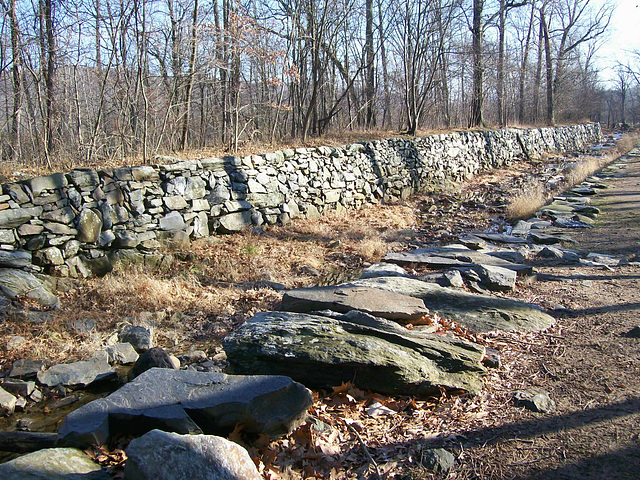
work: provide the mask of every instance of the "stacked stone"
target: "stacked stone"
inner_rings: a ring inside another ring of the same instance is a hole
[[[554,128],[455,133],[412,139],[392,139],[361,143],[336,148],[330,147],[287,149],[262,155],[202,159],[152,166],[126,167],[109,170],[81,169],[4,185],[0,197],[0,266],[75,277],[105,273],[116,260],[126,260],[165,267],[169,258],[155,253],[161,241],[204,237],[217,232],[230,233],[251,226],[283,224],[298,216],[315,217],[326,211],[352,209],[382,201],[393,201],[450,181],[460,181],[486,169],[500,167],[519,157],[551,150],[563,151],[580,149],[600,139],[600,126],[594,124]]]

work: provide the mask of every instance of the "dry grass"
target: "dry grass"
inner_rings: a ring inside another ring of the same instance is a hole
[[[600,156],[582,156],[578,158],[576,163],[566,172],[564,180],[552,189],[546,189],[542,184],[534,183],[511,201],[507,208],[507,218],[514,220],[527,218],[547,203],[554,196],[569,188],[582,182],[587,178],[600,170],[620,156],[625,154],[635,147],[640,141],[640,134],[625,134],[617,143],[616,148],[611,150]]]
[[[164,252],[175,256],[173,267],[165,272],[129,265],[119,265],[105,277],[79,281],[77,288],[61,296],[62,308],[47,325],[26,323],[10,319],[0,325],[0,346],[15,334],[23,336],[29,340],[19,349],[5,353],[3,360],[7,362],[23,357],[41,357],[53,363],[88,357],[102,345],[127,322],[155,324],[158,335],[157,342],[175,352],[197,347],[215,353],[219,348],[219,340],[231,330],[258,311],[274,309],[282,296],[265,282],[276,282],[290,288],[322,284],[359,273],[366,263],[378,261],[389,251],[407,247],[397,241],[397,232],[413,228],[417,223],[416,212],[405,205],[376,205],[356,211],[332,212],[316,220],[300,219],[285,227],[269,227],[260,235],[247,231],[227,236],[215,236],[194,241],[188,249]],[[72,327],[73,321],[96,320],[96,328],[89,332],[78,332]]]

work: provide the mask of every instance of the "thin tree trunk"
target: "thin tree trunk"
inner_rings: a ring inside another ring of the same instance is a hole
[[[483,30],[482,17],[484,4],[484,0],[473,0],[473,15],[472,38],[473,74],[473,86],[471,106],[471,114],[469,124],[470,127],[480,126],[484,124],[483,115],[483,100],[484,95],[483,88],[483,78],[484,70],[482,54],[483,52],[482,42],[483,38]]]
[[[195,0],[192,17],[191,42],[191,49],[189,63],[189,69],[185,94],[185,112],[183,120],[181,139],[181,149],[185,150],[187,146],[191,107],[191,99],[195,73],[195,66],[198,40],[197,36],[199,1]]]
[[[549,31],[544,11],[542,8],[540,11],[540,19],[543,31],[546,67],[546,83],[547,105],[547,110],[546,121],[548,125],[552,125],[555,123],[554,110],[554,95],[553,72],[552,56]]]

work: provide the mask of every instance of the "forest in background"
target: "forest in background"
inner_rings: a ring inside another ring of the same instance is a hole
[[[637,123],[640,115],[640,53],[632,54],[628,65],[620,65],[616,84],[602,85],[593,58],[606,36],[614,4],[585,0],[52,0],[0,0],[0,140],[4,164],[90,164],[136,156],[146,161],[157,153],[218,146],[231,153],[246,143],[270,144],[349,131],[394,131],[412,135],[423,129],[550,124],[589,120],[612,124]]]

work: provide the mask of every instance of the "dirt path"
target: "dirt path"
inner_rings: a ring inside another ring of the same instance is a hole
[[[450,446],[457,450],[461,463],[454,478],[506,478],[603,479],[640,478],[640,338],[627,338],[624,334],[640,323],[640,267],[627,265],[611,268],[539,268],[539,280],[519,289],[518,295],[553,310],[558,322],[552,331],[515,338],[497,337],[493,339],[502,350],[504,363],[500,377],[488,392],[491,415],[472,422]],[[581,250],[632,255],[640,249],[640,156],[621,157],[610,169],[609,189],[602,191],[592,203],[602,210],[594,229],[572,235]],[[529,412],[514,406],[510,399],[515,390],[533,387],[548,390],[557,405],[557,412],[548,415]]]

